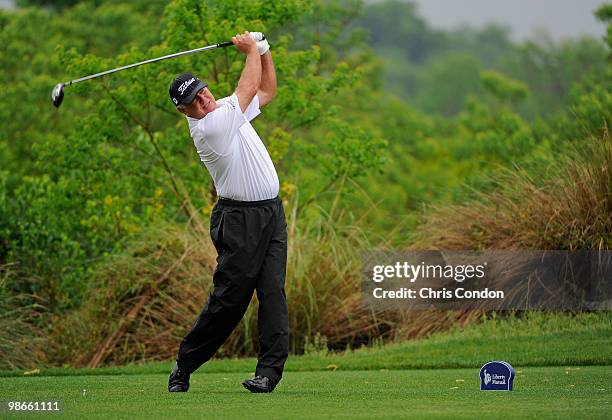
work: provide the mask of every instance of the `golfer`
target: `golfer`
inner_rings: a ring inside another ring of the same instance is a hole
[[[211,358],[242,319],[255,290],[259,301],[258,324],[259,354],[254,378],[244,381],[243,386],[252,392],[271,392],[280,381],[288,354],[288,312],[284,288],[286,265],[287,241],[286,222],[282,203],[278,195],[279,181],[271,158],[251,122],[274,97],[276,92],[276,75],[268,43],[262,33],[245,33],[232,37],[232,42],[246,57],[245,65],[235,91],[231,96],[216,100],[206,84],[190,73],[182,73],[172,83],[169,91],[171,99],[179,112],[186,115],[190,133],[200,158],[212,177],[219,198],[211,214],[210,231],[212,240],[218,253],[217,266],[213,274],[213,291],[190,331],[184,337],[180,345],[175,366],[170,375],[168,387],[169,392],[187,392],[190,374]]]

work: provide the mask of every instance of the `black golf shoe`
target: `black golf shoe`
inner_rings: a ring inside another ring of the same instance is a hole
[[[268,393],[273,391],[276,385],[268,377],[256,376],[252,379],[246,380],[242,382],[242,385],[252,393]]]
[[[187,392],[189,388],[189,382],[190,374],[186,371],[179,368],[176,364],[170,375],[168,385],[168,392]]]

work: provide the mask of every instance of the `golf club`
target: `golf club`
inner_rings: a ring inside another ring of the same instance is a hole
[[[147,64],[181,56],[195,53],[211,49],[226,47],[234,44],[230,41],[185,51],[171,54],[143,61],[97,73],[63,83],[59,83],[53,88],[51,96],[52,97],[53,105],[58,108],[62,103],[64,95],[64,88],[73,84],[100,77],[109,74]]]

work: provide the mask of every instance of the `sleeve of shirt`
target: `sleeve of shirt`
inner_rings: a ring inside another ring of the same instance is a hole
[[[203,139],[214,152],[220,155],[225,155],[229,153],[233,142],[238,130],[247,120],[240,107],[238,99],[235,93],[228,98],[227,102],[208,114],[198,122],[198,127],[201,133]]]
[[[252,100],[245,111],[244,114],[248,120],[249,121],[251,121],[261,113],[259,103],[259,99],[257,93],[253,98]]]

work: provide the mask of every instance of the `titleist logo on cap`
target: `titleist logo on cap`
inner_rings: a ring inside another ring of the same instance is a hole
[[[187,88],[188,87],[195,81],[195,78],[191,78],[190,80],[184,82],[179,86],[178,90],[181,95],[182,96]]]

